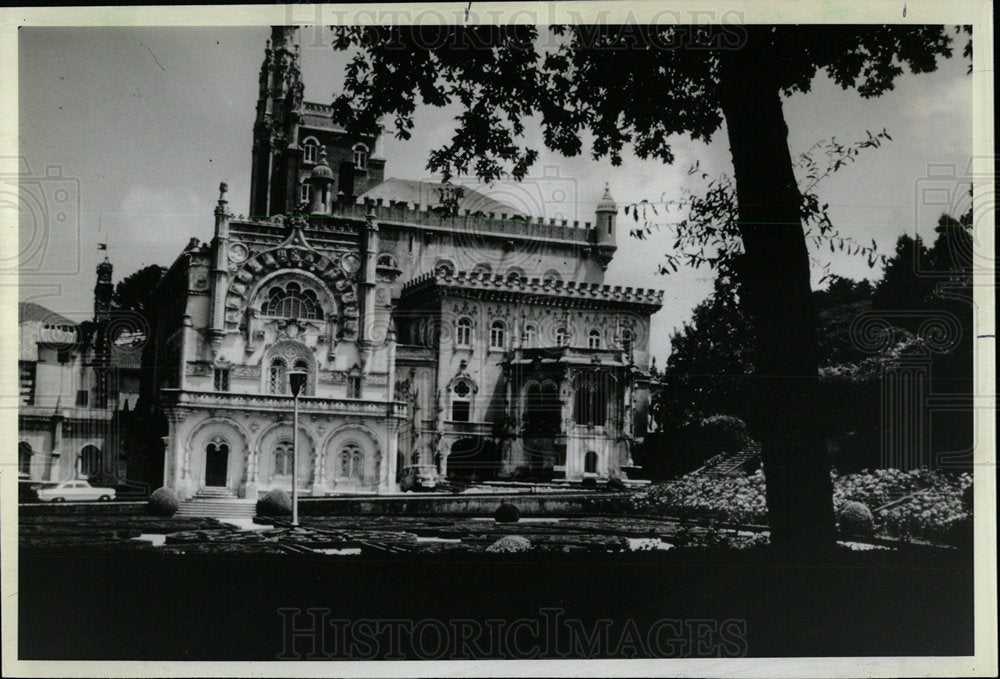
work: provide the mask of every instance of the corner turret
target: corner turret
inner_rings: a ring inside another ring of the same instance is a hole
[[[617,206],[610,192],[610,186],[606,184],[604,194],[596,209],[596,219],[594,239],[598,258],[602,268],[606,269],[617,248],[616,239],[616,226]]]

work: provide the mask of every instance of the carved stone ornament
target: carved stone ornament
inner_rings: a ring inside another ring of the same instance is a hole
[[[231,262],[240,263],[246,260],[250,254],[247,246],[242,243],[233,243],[229,249],[229,258]]]

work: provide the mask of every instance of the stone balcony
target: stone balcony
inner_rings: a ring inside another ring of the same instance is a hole
[[[290,395],[258,394],[246,394],[226,392],[202,392],[174,389],[162,389],[161,403],[166,407],[210,409],[230,409],[263,412],[279,412],[292,413],[294,400]],[[400,401],[353,399],[336,399],[302,396],[299,400],[299,412],[303,415],[325,415],[332,414],[356,415],[374,417],[385,416],[397,419],[405,419],[408,414],[408,404]]]

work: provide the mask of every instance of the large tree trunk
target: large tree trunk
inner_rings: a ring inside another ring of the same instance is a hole
[[[811,294],[809,258],[799,211],[800,195],[794,177],[779,89],[772,74],[780,65],[768,58],[766,32],[751,28],[746,47],[722,54],[721,77],[722,102],[736,177],[739,225],[745,253],[737,267],[742,299],[753,322],[755,334],[755,411],[752,424],[762,444],[771,540],[775,547],[803,552],[824,551],[834,545],[834,525],[830,471],[823,434],[817,426],[818,370],[816,324]]]

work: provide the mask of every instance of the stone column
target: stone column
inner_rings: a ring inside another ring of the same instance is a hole
[[[325,495],[325,487],[323,483],[325,462],[323,453],[318,448],[313,451],[311,459],[312,466],[311,473],[311,478],[312,484],[311,491],[311,495],[321,497]]]

